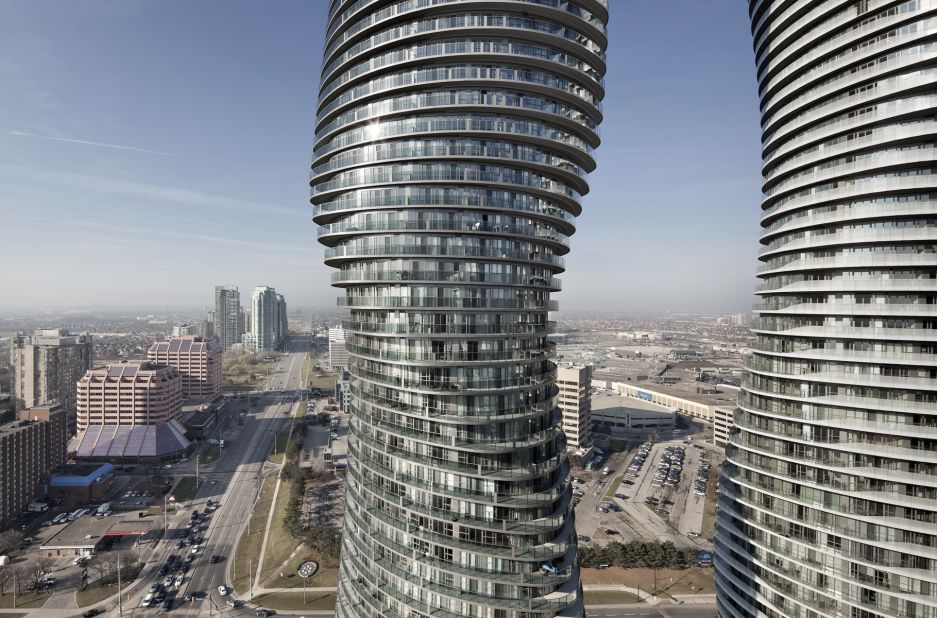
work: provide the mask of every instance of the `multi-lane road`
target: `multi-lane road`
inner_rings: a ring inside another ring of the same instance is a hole
[[[220,506],[207,520],[207,530],[198,533],[207,540],[196,556],[183,584],[177,591],[177,599],[184,600],[188,595],[203,599],[185,602],[171,613],[175,615],[209,614],[220,609],[231,615],[253,615],[253,610],[231,610],[217,589],[221,584],[230,585],[227,575],[237,541],[248,520],[261,486],[264,475],[274,473],[277,468],[265,461],[276,435],[291,418],[296,402],[295,392],[303,386],[304,359],[308,348],[298,341],[281,361],[265,386],[264,393],[253,399],[254,413],[245,415],[243,427],[224,433],[225,446],[219,458],[211,468],[201,470],[202,483],[194,499],[186,503],[169,521],[168,539],[163,541],[151,559],[158,567],[171,553],[184,557],[190,550],[189,546],[177,551],[174,547],[180,529],[185,527],[193,508],[203,512],[209,499],[219,502]],[[155,572],[127,601],[129,607],[138,607],[151,581],[155,581]],[[214,564],[208,560],[213,555],[224,556],[223,560]],[[162,613],[155,609],[147,611]]]

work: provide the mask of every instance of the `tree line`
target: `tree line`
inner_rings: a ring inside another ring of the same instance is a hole
[[[635,540],[626,543],[614,542],[601,546],[580,546],[578,552],[581,567],[593,568],[604,564],[626,568],[661,568],[684,569],[696,564],[698,550],[693,548],[677,548],[672,542],[648,541],[639,541]]]

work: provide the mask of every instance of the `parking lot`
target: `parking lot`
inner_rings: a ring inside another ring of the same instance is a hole
[[[681,437],[662,442],[644,444],[625,453],[613,453],[602,465],[610,470],[606,476],[601,471],[573,473],[581,482],[573,481],[579,502],[576,507],[577,529],[581,543],[641,540],[644,541],[671,541],[678,547],[708,546],[707,542],[699,538],[705,501],[705,481],[711,456],[710,452]]]

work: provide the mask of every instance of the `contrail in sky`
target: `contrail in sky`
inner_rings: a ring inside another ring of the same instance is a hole
[[[46,136],[18,131],[9,131],[8,134],[18,136],[22,136],[45,140],[63,142],[83,145],[87,145],[107,148],[130,151],[163,156],[174,156],[170,153],[140,148],[136,147],[83,140]]]

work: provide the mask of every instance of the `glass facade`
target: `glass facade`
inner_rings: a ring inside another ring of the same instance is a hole
[[[718,607],[723,618],[760,617],[937,618],[937,249],[937,2],[930,0],[892,1],[880,0],[750,0],[750,8],[763,126],[763,187],[759,319],[753,328],[752,355],[727,449],[718,505],[716,556]]]
[[[331,0],[321,82],[311,185],[320,242],[326,245],[326,263],[336,268],[332,284],[344,291],[338,303],[351,311],[346,322],[351,419],[346,509],[336,615],[340,617],[454,617],[527,618],[584,616],[565,440],[556,401],[556,367],[549,359],[550,311],[582,196],[588,192],[587,174],[594,169],[604,85],[607,3],[603,0]]]

